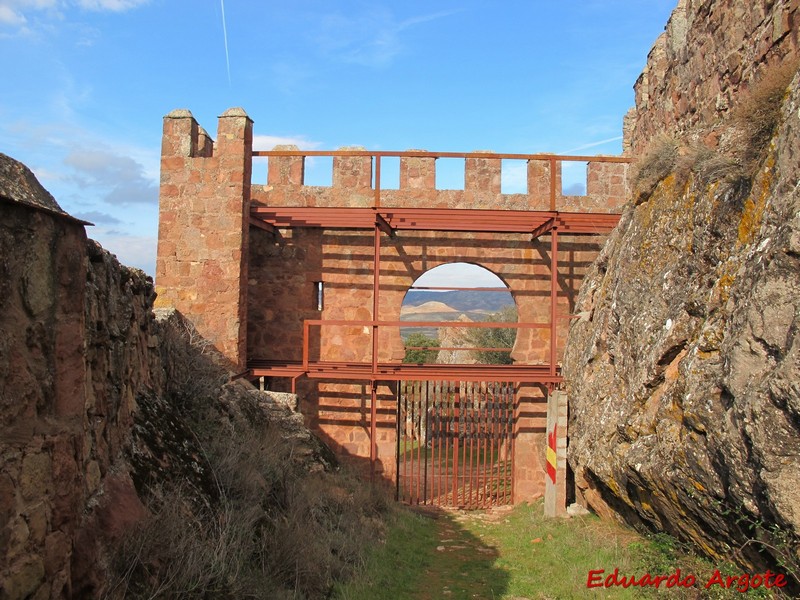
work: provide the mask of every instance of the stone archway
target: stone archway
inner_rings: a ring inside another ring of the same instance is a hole
[[[518,308],[510,289],[502,279],[489,269],[476,262],[459,262],[440,263],[416,278],[404,295],[400,310],[399,319],[411,323],[417,321],[433,321],[454,322],[453,326],[415,328],[411,326],[401,328],[401,336],[406,346],[404,362],[418,362],[422,357],[426,363],[450,364],[510,364],[514,361],[510,358],[517,336],[517,329],[497,329],[469,328],[465,324],[489,321],[518,322]],[[420,352],[413,346],[408,349],[411,337],[419,342],[436,340],[442,349],[437,352]],[[508,347],[508,351],[494,350],[458,350],[469,346],[482,348],[493,347]]]

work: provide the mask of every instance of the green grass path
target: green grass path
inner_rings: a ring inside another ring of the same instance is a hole
[[[630,530],[590,515],[568,519],[544,519],[542,502],[517,507],[473,512],[454,511],[422,512],[399,508],[393,512],[385,543],[372,552],[359,580],[337,587],[333,596],[342,600],[401,600],[466,599],[543,600],[653,598],[685,599],[743,597],[733,590],[667,589],[611,587],[587,589],[589,570],[604,569],[606,575],[618,568],[620,575],[642,577],[645,573],[669,575],[678,567],[684,574],[695,573],[699,581],[706,581],[714,566],[693,556],[679,552],[667,536],[646,539]],[[763,590],[751,590],[746,597],[775,597]]]

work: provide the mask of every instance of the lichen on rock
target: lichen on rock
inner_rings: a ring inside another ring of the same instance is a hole
[[[796,249],[800,209],[800,77],[796,76],[780,99],[780,117],[754,168],[732,178],[728,166],[715,177],[690,166],[683,173],[662,175],[636,202],[626,207],[622,220],[584,283],[575,308],[587,317],[573,322],[563,362],[570,401],[569,463],[574,471],[579,495],[596,511],[653,531],[664,531],[691,542],[709,555],[736,560],[747,567],[779,569],[798,580],[800,563],[800,386],[800,257]],[[697,38],[710,19],[728,19],[727,13],[710,16],[704,6],[686,5],[680,18],[688,19],[688,47],[680,56],[664,48],[660,67],[672,77],[663,87],[679,94],[693,86],[685,66],[699,60]],[[693,114],[663,121],[663,129],[689,148],[709,125],[724,141],[726,128],[738,127],[721,112],[712,123]],[[637,104],[641,128],[635,143],[644,146],[643,129],[653,129],[663,106]],[[725,89],[726,98],[735,106],[737,89]],[[760,24],[750,13],[742,23]],[[736,2],[745,13],[756,9]],[[789,10],[778,2],[773,11]]]

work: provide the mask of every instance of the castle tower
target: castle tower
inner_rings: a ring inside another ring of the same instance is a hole
[[[231,108],[219,116],[217,142],[213,141],[187,110],[174,110],[164,118],[161,165],[159,234],[156,270],[157,307],[173,307],[189,318],[203,337],[207,340],[239,370],[246,364],[247,254],[251,171],[252,167],[252,122],[242,108]]]

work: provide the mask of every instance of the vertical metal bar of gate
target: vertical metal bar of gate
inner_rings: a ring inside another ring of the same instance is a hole
[[[481,459],[483,480],[481,484],[481,493],[482,497],[481,504],[481,508],[486,508],[489,497],[488,491],[489,489],[489,480],[486,470],[487,464],[491,468],[491,463],[487,463],[488,454],[487,452],[489,439],[488,435],[489,429],[489,405],[486,399],[486,385],[482,381],[479,385],[481,402],[481,434],[482,450]]]
[[[421,382],[416,381],[414,385],[414,400],[413,404],[415,411],[415,419],[416,423],[415,436],[416,440],[412,440],[412,457],[414,454],[414,450],[416,450],[416,460],[415,462],[417,470],[415,480],[416,485],[415,494],[415,503],[419,505],[420,487],[420,443],[422,424],[420,412],[420,406],[421,396],[420,392]]]
[[[510,471],[511,496],[510,500],[513,505],[515,501],[515,479],[513,470],[515,465],[515,452],[520,405],[519,396],[519,384],[515,383],[510,389],[513,407],[512,416],[511,456]]]
[[[397,391],[396,402],[397,406],[396,415],[396,440],[395,475],[395,498],[398,502],[400,499],[400,483],[401,479],[400,474],[400,462],[401,458],[400,454],[401,434],[401,408],[402,390],[403,382],[399,381],[397,383]]]
[[[469,492],[467,504],[468,507],[473,506],[473,502],[474,484],[473,480],[474,474],[473,460],[474,448],[474,425],[473,421],[474,415],[474,409],[473,382],[467,384],[469,391],[467,413],[468,419],[465,425],[467,429],[469,438]]]
[[[423,503],[428,504],[428,460],[430,437],[430,429],[431,425],[430,421],[429,402],[430,389],[429,382],[423,382],[425,393],[424,392],[425,406],[424,414],[425,428],[422,441],[424,456],[424,471],[423,494]]]
[[[510,382],[403,381],[398,384],[397,419],[396,498],[410,504],[443,505],[470,508],[488,507],[511,502],[514,494],[513,474],[514,438],[517,418],[516,387]]]
[[[460,413],[459,415],[460,401],[459,390],[456,388],[453,393],[453,431],[452,435],[453,443],[453,465],[452,488],[452,505],[457,507],[458,501],[459,457],[459,430],[460,422],[459,424]]]
[[[512,388],[508,382],[503,383],[507,422],[506,427],[506,461],[504,471],[505,491],[504,504],[511,504],[511,485],[512,473],[511,458],[513,450],[514,399],[511,392]]]

